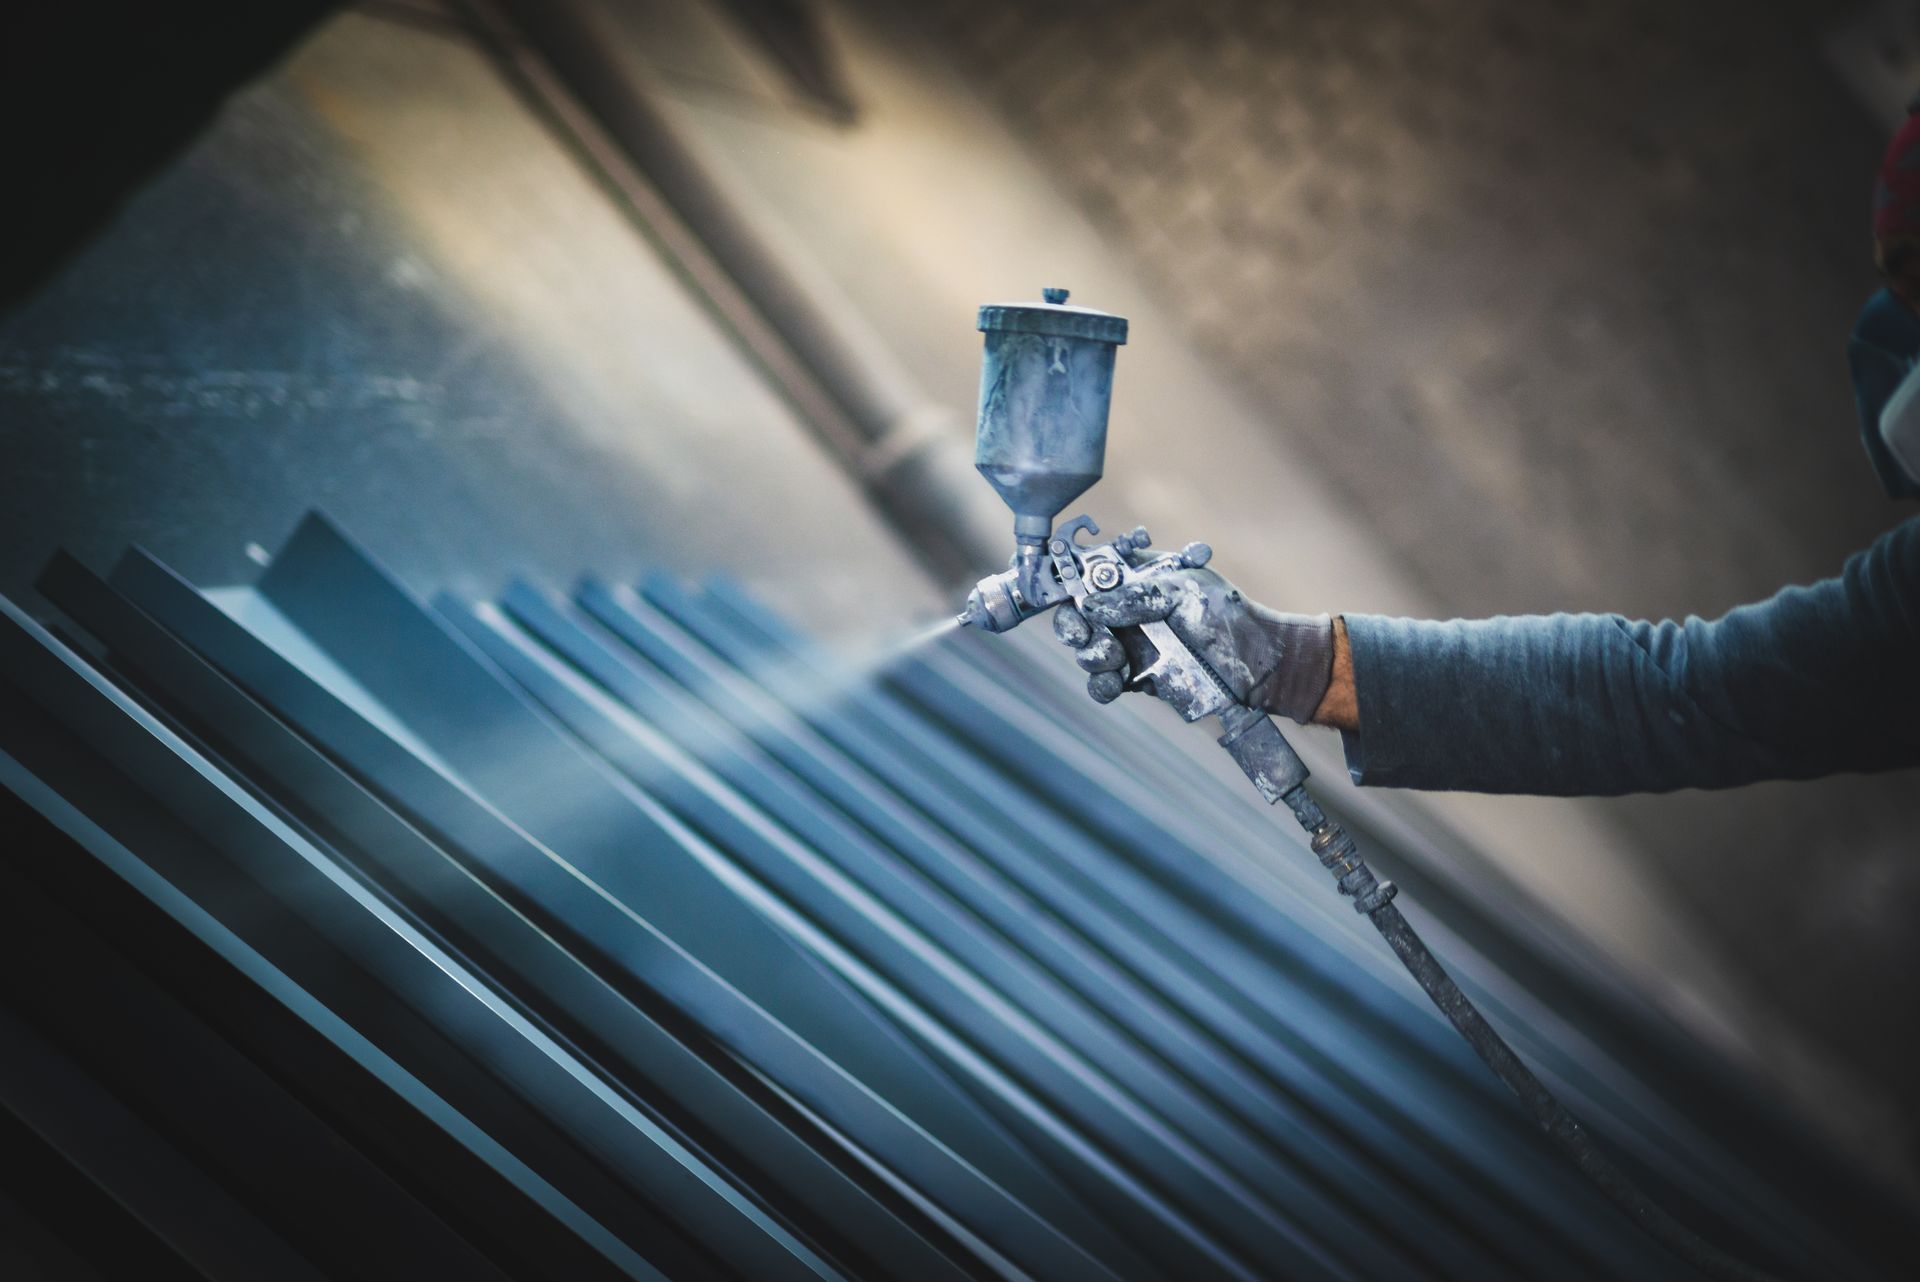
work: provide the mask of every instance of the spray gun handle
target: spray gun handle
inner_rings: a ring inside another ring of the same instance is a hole
[[[1153,620],[1115,633],[1129,654],[1130,688],[1147,690],[1175,708],[1188,722],[1219,714],[1224,732],[1219,741],[1271,805],[1303,785],[1309,772],[1270,716],[1244,703],[1206,657],[1194,649],[1167,620]],[[1212,554],[1203,544],[1191,544],[1178,556],[1138,559],[1150,542],[1143,527],[1103,545],[1084,547],[1077,542],[1080,532],[1099,533],[1092,519],[1082,514],[1055,531],[1048,546],[1060,582],[1079,605],[1095,592],[1102,592],[1173,570],[1199,568]]]
[[[1218,740],[1270,804],[1277,803],[1307,780],[1308,770],[1269,714],[1236,700],[1222,679],[1199,655],[1194,653],[1165,620],[1117,630],[1117,635],[1136,631],[1156,652],[1143,673],[1137,665],[1140,651],[1121,635],[1137,674],[1128,684],[1136,688],[1150,681],[1152,692],[1174,706],[1189,722],[1217,713],[1223,732]]]
[[[1127,652],[1130,673],[1128,689],[1146,692],[1172,705],[1187,722],[1225,712],[1239,703],[1233,688],[1207,659],[1188,644],[1168,620],[1155,620],[1117,629],[1115,635]],[[1150,541],[1143,527],[1101,545],[1085,546],[1077,541],[1080,533],[1098,534],[1098,528],[1090,517],[1081,514],[1055,531],[1048,546],[1056,576],[1077,605],[1084,605],[1091,595],[1113,591],[1187,565],[1183,557],[1140,557]]]
[[[1223,732],[1218,741],[1241,768],[1269,804],[1280,802],[1307,780],[1309,771],[1269,714],[1242,704],[1236,704],[1221,715]]]
[[[1211,555],[1203,544],[1190,544],[1179,556],[1142,556],[1151,542],[1143,527],[1102,544],[1082,544],[1081,536],[1097,536],[1100,528],[1084,513],[1059,526],[1041,545],[1023,540],[1009,569],[978,582],[958,622],[992,632],[1006,632],[1029,618],[1069,601],[1082,606],[1090,596],[1174,570],[1199,568]],[[1187,722],[1218,714],[1224,727],[1220,742],[1270,803],[1279,801],[1307,779],[1307,770],[1270,717],[1243,703],[1218,670],[1164,619],[1115,630],[1129,660],[1131,689],[1147,692],[1173,706]]]

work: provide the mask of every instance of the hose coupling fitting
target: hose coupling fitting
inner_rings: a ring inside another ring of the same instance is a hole
[[[1337,821],[1323,816],[1321,821],[1311,832],[1310,847],[1322,863],[1335,877],[1340,892],[1353,898],[1356,911],[1369,915],[1391,902],[1399,890],[1392,881],[1379,881],[1359,854],[1354,840]]]
[[[1354,895],[1354,907],[1357,912],[1369,916],[1391,902],[1398,893],[1398,886],[1390,880],[1376,882],[1370,889]]]
[[[1357,844],[1341,825],[1327,818],[1311,834],[1310,848],[1324,866],[1337,877],[1344,876],[1359,860]]]

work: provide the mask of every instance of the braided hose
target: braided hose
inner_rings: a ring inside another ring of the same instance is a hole
[[[1360,855],[1355,840],[1308,795],[1303,786],[1295,786],[1280,797],[1309,836],[1312,850],[1335,878],[1341,892],[1354,898],[1356,909],[1366,915],[1430,999],[1501,1081],[1513,1091],[1532,1120],[1564,1156],[1654,1240],[1708,1277],[1733,1282],[1778,1282],[1769,1275],[1727,1254],[1681,1224],[1652,1201],[1599,1148],[1579,1122],[1534,1075],[1459,988],[1392,902],[1398,888],[1377,879]]]

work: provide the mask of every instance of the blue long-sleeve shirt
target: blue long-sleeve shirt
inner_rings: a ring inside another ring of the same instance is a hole
[[[1715,620],[1634,621],[1615,615],[1555,615],[1438,622],[1351,615],[1346,619],[1361,726],[1343,736],[1354,780],[1367,785],[1555,795],[1611,795],[1920,766],[1920,518],[1916,516],[1849,559],[1839,577],[1782,591],[1767,601],[1740,607]]]

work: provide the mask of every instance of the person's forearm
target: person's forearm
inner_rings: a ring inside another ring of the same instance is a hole
[[[1349,615],[1347,621],[1357,714],[1353,726],[1343,732],[1349,768],[1356,781],[1373,786],[1559,795],[1608,795],[1689,787],[1722,787],[1758,779],[1821,772],[1797,763],[1795,745],[1764,742],[1710,712],[1688,686],[1686,659],[1669,664],[1647,646],[1632,622],[1612,616],[1568,615],[1432,621]]]
[[[1757,780],[1920,765],[1920,521],[1910,521],[1849,562],[1841,576],[1732,611],[1720,620],[1650,623],[1597,615],[1559,615],[1442,622],[1345,615],[1335,624],[1331,679],[1312,720],[1343,730],[1350,770],[1358,782],[1384,786],[1569,795],[1731,786]]]

